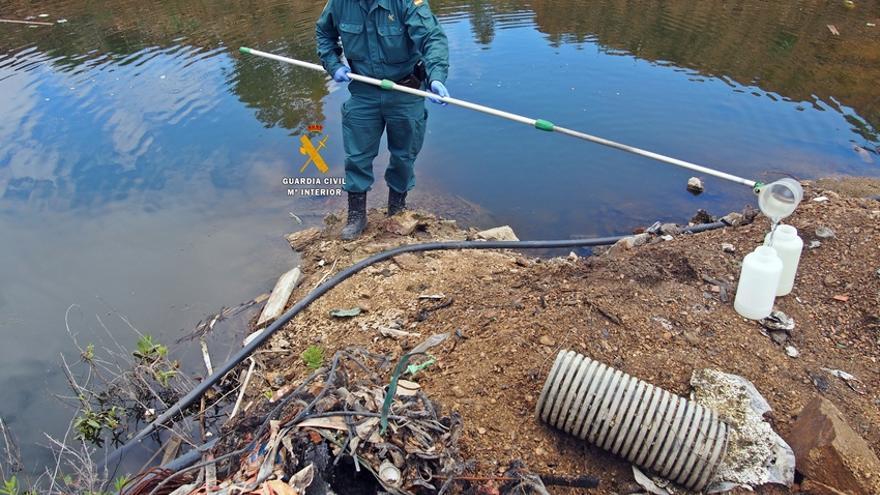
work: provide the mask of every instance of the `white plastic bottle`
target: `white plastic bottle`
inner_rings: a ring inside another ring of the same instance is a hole
[[[783,263],[773,248],[765,246],[759,246],[744,258],[737,289],[734,305],[735,310],[744,317],[755,320],[766,318],[771,313],[783,268]]]
[[[792,290],[799,262],[803,247],[803,240],[798,236],[797,229],[793,226],[779,224],[774,232],[766,234],[764,245],[769,246],[775,249],[783,264],[783,268],[776,294],[776,296],[784,296],[789,294]]]

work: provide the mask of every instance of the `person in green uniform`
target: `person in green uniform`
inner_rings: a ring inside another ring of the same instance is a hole
[[[350,82],[349,72],[380,79],[385,79],[417,89],[426,89],[441,97],[450,96],[445,84],[448,71],[448,40],[426,0],[329,0],[316,24],[317,51],[323,66],[336,82]],[[407,192],[415,186],[414,162],[423,144],[427,117],[427,110],[421,97],[395,91],[390,91],[355,81],[349,84],[350,98],[342,105],[343,139],[345,154],[345,189],[348,195],[348,218],[341,237],[347,241],[358,237],[366,226],[366,195],[374,180],[372,165],[378,153],[382,133],[386,131],[390,160],[384,177],[389,188],[388,215],[393,215],[405,209]],[[341,60],[344,54],[348,66]],[[440,99],[432,100],[445,105]]]

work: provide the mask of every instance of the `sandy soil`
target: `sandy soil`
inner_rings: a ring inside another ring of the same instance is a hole
[[[297,381],[308,373],[299,355],[312,343],[323,347],[327,354],[352,344],[398,356],[433,333],[456,332],[464,338],[452,338],[432,353],[439,361],[416,379],[432,399],[461,413],[466,427],[462,442],[464,456],[477,460],[477,474],[501,473],[510,460],[521,459],[535,472],[565,474],[591,473],[602,479],[598,494],[637,492],[628,464],[545,425],[534,417],[535,402],[557,351],[570,348],[681,395],[688,395],[691,371],[707,367],[743,376],[754,383],[773,408],[771,419],[774,428],[785,438],[800,408],[815,394],[823,394],[843,411],[852,427],[872,445],[880,445],[880,211],[879,201],[854,197],[880,190],[879,181],[864,180],[860,183],[830,181],[806,185],[806,200],[789,222],[797,228],[808,246],[820,225],[833,229],[835,237],[804,251],[793,294],[777,300],[777,307],[795,319],[796,327],[787,343],[797,348],[800,357],[794,358],[761,332],[759,324],[743,319],[733,310],[732,301],[742,257],[761,242],[769,224],[762,216],[749,225],[660,241],[638,248],[588,257],[540,259],[527,252],[458,251],[409,254],[370,267],[337,287],[289,323],[260,355],[265,368],[250,390],[256,401],[284,379]],[[390,246],[433,239],[463,239],[472,234],[426,214],[421,228],[407,237],[391,232],[381,212],[374,211],[367,235],[351,244],[338,241],[339,221],[314,236],[301,252],[304,277],[290,301],[299,299],[329,274]],[[845,370],[864,382],[863,395],[824,371],[823,367]],[[393,326],[422,335],[399,340],[379,335],[379,326]],[[358,306],[365,312],[353,318],[331,318],[330,310]],[[707,278],[731,284],[727,302]],[[797,493],[797,488],[762,487],[758,493]],[[443,294],[444,300],[418,299],[424,294]],[[722,251],[722,243],[735,245],[735,254]],[[829,198],[823,202],[813,201],[818,195]]]

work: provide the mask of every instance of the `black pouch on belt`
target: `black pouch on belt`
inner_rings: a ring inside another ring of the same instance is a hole
[[[415,89],[421,89],[423,83],[427,77],[426,69],[423,62],[419,61],[414,68],[413,72],[406,77],[395,83]]]

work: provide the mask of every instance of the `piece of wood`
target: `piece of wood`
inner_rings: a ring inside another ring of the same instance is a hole
[[[33,25],[50,26],[55,25],[50,22],[36,21],[24,20],[4,19],[0,19],[0,23],[7,23],[18,24]]]
[[[257,322],[258,326],[276,318],[282,314],[293,290],[301,279],[301,271],[299,265],[284,274],[279,278]]]
[[[160,465],[163,466],[167,464],[176,458],[182,444],[182,438],[178,436],[171,436],[165,446],[163,455],[162,460]]]

